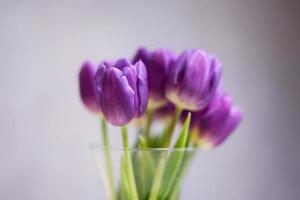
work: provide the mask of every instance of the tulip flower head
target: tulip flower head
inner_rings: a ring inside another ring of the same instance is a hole
[[[133,64],[129,61],[125,59],[119,59],[115,64],[111,64],[107,62],[100,65],[97,71],[96,76],[96,87],[98,98],[99,103],[102,110],[103,115],[107,121],[116,126],[123,126],[128,123],[134,118],[139,116],[144,113],[147,106],[148,95],[147,72],[145,66],[141,60]]]
[[[85,62],[82,66],[79,75],[79,86],[81,99],[84,104],[88,110],[95,113],[99,113],[101,111],[100,106],[97,100],[96,87],[96,85],[94,77],[96,73],[96,69],[94,65],[89,62]]]
[[[148,82],[149,92],[149,109],[155,109],[161,107],[167,103],[165,96],[165,86],[166,78],[170,68],[171,63],[175,60],[175,54],[171,51],[167,49],[160,48],[155,50],[151,52],[144,48],[140,48],[137,52],[133,59],[133,63],[139,60],[143,61],[147,69],[149,84]]]
[[[207,149],[222,144],[228,137],[236,128],[242,120],[242,112],[240,108],[232,105],[231,99],[229,95],[224,94],[224,95],[217,97],[218,101],[212,101],[207,108],[203,111],[197,112],[192,114],[193,121],[193,125],[192,129],[197,131],[199,135],[200,141],[200,146]]]
[[[210,56],[201,50],[193,49],[195,50],[190,50],[184,51],[172,65],[169,72],[166,87],[166,95],[167,99],[178,107],[188,110],[193,111],[198,111],[202,109],[207,106],[214,94],[220,80],[222,71],[222,66],[215,57]]]

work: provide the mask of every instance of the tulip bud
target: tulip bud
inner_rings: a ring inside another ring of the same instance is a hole
[[[169,69],[171,64],[175,59],[175,55],[172,51],[165,49],[156,49],[155,51],[151,52],[144,48],[140,48],[137,52],[133,59],[134,62],[139,60],[143,61],[147,69],[149,84],[148,82],[149,92],[149,109],[155,109],[161,107],[167,103],[165,96],[165,85],[167,74],[169,73]]]
[[[91,63],[87,62],[85,62],[82,66],[82,67],[79,74],[79,82],[80,94],[82,101],[86,107],[88,109],[93,112],[98,113],[101,111],[100,106],[97,100],[96,90],[96,86],[94,77],[96,73],[96,69],[95,68]]]
[[[242,110],[238,107],[232,106],[231,99],[229,95],[223,95],[218,97],[219,101],[212,101],[207,108],[203,111],[192,113],[192,117],[194,121],[192,129],[194,132],[195,130],[198,132],[200,140],[200,144],[202,148],[211,148],[215,146],[219,145],[224,142],[227,137],[233,132],[242,120]]]
[[[204,52],[200,50],[187,50],[182,53],[175,62],[171,66],[167,81],[166,88],[166,98],[177,106],[182,109],[186,109],[192,111],[198,111],[202,109],[207,106],[213,96],[218,85],[219,81],[221,77],[222,67],[215,57],[211,57]]]
[[[102,112],[106,120],[107,120],[112,124],[118,126],[122,126],[126,124],[131,120],[136,117],[140,116],[145,110],[147,105],[148,97],[147,72],[143,62],[139,61],[132,65],[128,60],[124,59],[120,59],[113,65],[107,63],[103,63],[98,69],[96,76],[96,88],[100,105],[102,109]]]

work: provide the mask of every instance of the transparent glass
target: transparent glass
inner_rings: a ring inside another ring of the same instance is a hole
[[[115,200],[133,200],[137,199],[142,200],[171,200],[186,199],[180,194],[185,183],[185,178],[196,156],[198,149],[192,148],[184,148],[180,149],[170,148],[150,148],[146,149],[132,148],[107,148],[100,145],[91,145],[91,149],[101,173],[106,192],[106,199]],[[184,192],[189,192],[187,187]]]

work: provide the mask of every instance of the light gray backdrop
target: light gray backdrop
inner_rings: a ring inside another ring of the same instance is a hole
[[[296,200],[300,199],[300,176],[299,89],[300,27],[299,12],[300,6],[299,1],[263,1],[259,0],[247,1],[230,0],[192,1],[102,1],[92,0],[30,1],[0,0],[0,177],[0,200],[92,200],[103,199],[103,190],[93,158],[89,151],[88,144],[99,140],[97,119],[85,111],[78,97],[77,73],[83,60],[88,59],[98,62],[102,59],[131,56],[138,45],[144,45],[150,48],[167,47],[179,52],[187,48],[202,48],[219,56],[224,65],[223,87],[231,93],[236,103],[244,108],[245,118],[241,127],[223,146],[215,151],[204,153],[198,172],[189,177],[189,186],[194,191],[201,191],[203,195],[195,197],[190,195],[183,199],[253,200],[255,199]]]

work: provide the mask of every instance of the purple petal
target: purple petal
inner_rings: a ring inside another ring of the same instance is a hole
[[[94,77],[96,73],[95,67],[90,63],[89,62],[85,62],[82,67],[79,74],[79,79],[80,95],[82,100],[85,105],[90,111],[95,112],[97,113],[101,111],[100,106],[98,103],[97,98],[96,90],[96,86],[95,82]]]
[[[118,59],[115,64],[114,67],[115,67],[121,70],[125,67],[131,66],[132,65],[128,59],[122,58],[123,59]]]
[[[182,101],[184,101],[188,104],[195,105],[197,111],[198,110],[203,107],[207,105],[207,101],[204,101],[205,97],[202,92],[207,89],[209,78],[209,64],[206,53],[202,51],[198,50],[199,51],[195,51],[192,55],[190,55],[187,61],[187,67],[186,67],[184,76],[180,84],[180,90],[179,94]]]
[[[222,75],[222,71],[223,69],[222,65],[215,56],[210,56],[210,72],[209,83],[208,81],[206,90],[203,91],[203,96],[205,97],[203,100],[204,104],[206,102],[208,102],[212,99],[215,94],[215,92],[219,85],[220,80]]]
[[[178,105],[182,103],[180,101],[179,103],[178,90],[180,85],[179,85],[185,74],[185,70],[187,66],[187,59],[189,55],[193,52],[190,50],[186,51],[185,51],[171,64],[168,75],[167,76],[165,87],[165,95],[168,100],[177,106],[180,106]]]
[[[242,113],[239,107],[232,107],[231,103],[231,99],[229,95],[223,95],[220,99],[220,103],[215,103],[215,108],[212,107],[212,104],[208,109],[215,109],[212,111],[206,110],[200,121],[199,127],[200,131],[200,137],[204,145],[208,143],[210,147],[211,146],[216,146],[224,142],[225,139],[231,134],[241,121],[242,117]]]
[[[222,99],[224,95],[222,91],[219,89],[217,89],[214,94],[209,103],[203,110],[203,117],[208,116],[217,111],[217,110],[222,102]]]
[[[127,66],[122,69],[123,74],[126,76],[129,85],[133,90],[135,95],[134,96],[134,102],[135,112],[135,116],[138,116],[139,112],[139,100],[137,88],[137,70],[135,66]]]
[[[176,88],[176,87],[178,83],[183,78],[185,71],[186,66],[187,68],[187,59],[193,51],[189,50],[184,52],[183,52],[173,64],[170,69],[170,72],[168,78],[168,82],[169,86]]]
[[[141,48],[140,47],[133,58],[132,63],[136,64],[135,63],[140,60],[147,66],[148,64],[148,62],[150,58],[150,53],[146,48],[142,47]]]
[[[240,123],[242,119],[243,115],[241,109],[238,107],[233,107],[230,112],[230,114],[223,127],[217,135],[213,140],[214,145],[216,146],[222,144],[228,137],[237,127]]]
[[[107,68],[101,81],[97,82],[99,85],[99,98],[100,104],[103,109],[102,110],[104,116],[108,121],[114,125],[118,126],[122,126],[128,123],[134,116],[135,109],[134,108],[134,91],[130,86],[126,78],[119,69],[115,68]]]
[[[145,66],[142,61],[138,61],[135,65],[137,70],[137,87],[139,103],[139,116],[143,114],[146,109],[148,101],[148,86],[147,71]]]
[[[167,99],[181,108],[193,111],[199,111],[204,109],[209,103],[214,94],[216,89],[218,85],[221,74],[220,66],[213,62],[210,58],[204,51],[197,49],[191,49],[183,52],[171,67],[166,86],[166,93]]]
[[[171,63],[174,61],[175,55],[172,51],[165,49],[157,49],[152,53],[148,63],[146,66],[148,74],[148,82],[150,97],[154,99],[156,101],[165,101],[165,87],[167,76],[168,75]]]
[[[225,95],[221,98],[220,102],[221,101],[216,110],[209,115],[207,115],[203,116],[202,121],[201,127],[204,129],[207,129],[211,131],[212,132],[216,132],[223,127],[224,122],[226,121],[230,113],[231,107],[231,98],[229,95]]]

